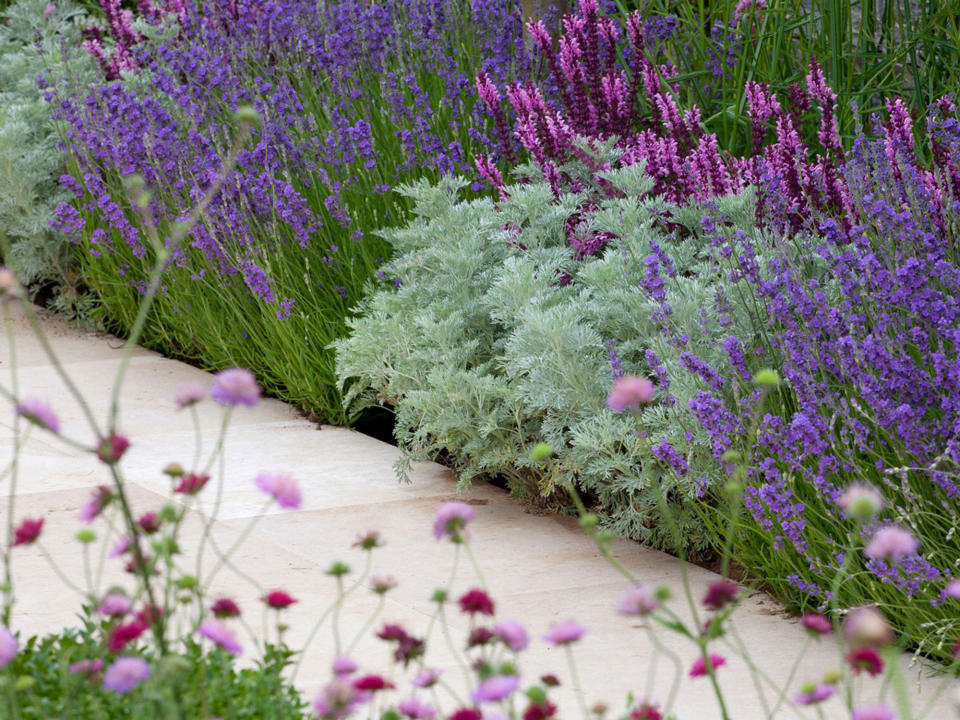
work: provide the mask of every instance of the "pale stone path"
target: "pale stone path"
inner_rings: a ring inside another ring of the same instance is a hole
[[[423,634],[433,607],[428,597],[449,578],[454,558],[451,544],[434,540],[431,530],[434,513],[442,502],[457,498],[454,473],[435,463],[415,463],[410,484],[397,483],[392,467],[399,454],[394,447],[350,430],[313,424],[279,401],[265,399],[257,408],[236,410],[226,443],[225,484],[213,532],[222,547],[230,546],[264,508],[264,496],[251,482],[260,471],[290,472],[299,480],[304,499],[301,510],[287,512],[270,505],[236,552],[235,565],[266,589],[283,588],[300,600],[286,614],[290,646],[299,648],[314,620],[334,597],[334,582],[324,571],[339,558],[360,572],[364,555],[351,546],[360,531],[378,529],[388,544],[374,554],[374,573],[395,575],[400,585],[388,594],[384,612],[352,652],[365,671],[387,670],[390,649],[371,635],[384,622],[401,622],[415,635]],[[535,640],[520,658],[528,681],[549,672],[561,677],[561,717],[577,718],[565,655],[540,639],[552,623],[574,617],[590,630],[576,647],[579,676],[589,706],[603,699],[610,707],[608,718],[620,713],[628,692],[643,695],[652,648],[639,621],[616,614],[615,605],[626,584],[571,518],[533,515],[497,488],[479,484],[461,498],[476,508],[471,543],[497,605],[498,617],[524,622]],[[75,622],[82,595],[65,587],[44,556],[49,553],[76,585],[86,588],[76,515],[93,487],[108,480],[101,464],[36,430],[23,451],[14,517],[45,517],[42,545],[15,549],[17,601],[13,626],[23,633],[48,633]],[[160,470],[172,459],[189,466],[194,439],[187,413],[175,411],[174,390],[185,381],[210,382],[210,374],[139,348],[131,364],[122,399],[122,429],[133,442],[123,462],[137,514],[156,509],[169,497],[170,481]],[[55,318],[44,318],[43,324],[70,377],[80,386],[101,423],[106,416],[112,380],[119,362],[118,340],[73,330]],[[738,611],[740,631],[760,667],[774,680],[783,680],[806,639],[797,621],[783,616],[770,598],[755,592]],[[14,311],[20,395],[47,398],[58,412],[66,435],[88,443],[94,437],[20,312]],[[675,559],[624,540],[614,545],[617,558],[646,584],[672,586],[678,613],[687,617]],[[766,716],[742,660],[731,657],[718,674],[736,720],[759,720]],[[323,631],[306,654],[296,682],[310,698],[327,679],[334,646],[331,633]],[[681,720],[712,720],[719,717],[707,680],[684,678],[677,704]],[[261,627],[260,592],[226,569],[217,576],[212,591],[236,597],[256,635]],[[838,665],[838,650],[833,643],[819,643],[808,652],[790,692]],[[375,602],[365,587],[340,615],[345,645],[361,630]],[[184,529],[183,549],[192,569],[203,514],[212,512],[217,492],[212,481]],[[428,660],[447,669],[445,677],[464,695],[463,680],[439,633],[432,634]],[[0,410],[0,467],[5,467],[11,454],[12,412]],[[209,452],[220,423],[220,409],[208,402],[199,408],[207,432],[204,453]],[[682,658],[685,672],[696,656],[692,644],[676,635],[661,633],[662,640]],[[468,562],[463,561],[451,594],[455,597],[478,583]],[[9,389],[11,378],[7,338],[0,334],[0,383]],[[690,569],[696,599],[717,575],[695,567]],[[99,588],[127,580],[114,560],[108,560]],[[670,685],[670,663],[660,663],[654,694],[661,699]],[[451,607],[448,615],[456,642],[462,643],[468,623]],[[928,698],[935,684],[923,682],[917,667],[909,670],[912,690]],[[945,692],[928,717],[939,720],[955,717]],[[787,703],[776,718],[816,717]],[[848,716],[838,703],[824,706],[825,718],[843,720]],[[0,508],[0,527],[6,528],[6,502]],[[253,652],[254,638],[244,636],[248,656]]]

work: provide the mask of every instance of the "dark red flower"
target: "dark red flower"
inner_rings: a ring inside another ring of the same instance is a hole
[[[281,590],[274,590],[260,599],[270,607],[278,610],[286,608],[299,601],[286,592]]]
[[[395,624],[385,624],[383,628],[376,634],[378,638],[388,641],[397,641],[402,640],[408,637],[407,633],[402,626]]]
[[[663,716],[655,705],[644,702],[633,710],[630,714],[631,720],[663,720]]]
[[[486,644],[496,637],[494,632],[488,628],[484,627],[476,627],[471,632],[468,638],[467,646],[470,648],[477,646],[481,646]]]
[[[125,436],[114,434],[107,438],[103,439],[100,444],[97,451],[97,457],[103,462],[107,464],[114,464],[120,461],[120,460],[130,446],[130,442]]]
[[[157,621],[163,614],[163,609],[160,607],[148,604],[135,613],[136,618],[142,623],[147,625],[151,625]]]
[[[522,716],[522,720],[545,720],[554,716],[557,710],[557,706],[548,701],[542,704],[536,703],[532,703],[527,707]]]
[[[147,534],[152,534],[156,532],[160,529],[162,523],[156,514],[152,512],[147,512],[142,515],[137,522],[138,526]]]
[[[386,680],[381,676],[375,675],[366,675],[356,679],[353,683],[354,688],[357,690],[373,692],[386,689],[390,689],[395,687],[392,683]]]
[[[174,491],[180,493],[192,495],[198,493],[210,480],[210,475],[200,475],[193,473],[189,473],[182,476]]]
[[[109,649],[113,652],[120,652],[131,642],[135,640],[147,630],[149,626],[139,620],[133,622],[116,626],[110,636],[108,643]]]
[[[472,615],[478,613],[490,616],[494,615],[494,603],[487,593],[481,589],[475,588],[470,590],[457,600],[462,612]]]
[[[236,602],[229,598],[220,598],[213,603],[209,610],[218,618],[238,617],[242,612]]]
[[[138,559],[140,556],[134,552],[131,555],[125,566],[125,571],[132,574],[136,574],[141,572],[143,567]],[[143,564],[147,568],[150,575],[156,575],[158,571],[154,565],[153,558],[146,554],[142,554]]]
[[[44,519],[27,519],[25,518],[15,530],[14,535],[13,546],[32,544],[37,539],[41,532],[44,523]]]
[[[852,650],[844,657],[851,666],[855,674],[858,674],[865,669],[872,676],[876,676],[883,672],[884,665],[883,661],[873,647],[863,646]]]
[[[483,716],[479,710],[472,708],[463,708],[454,712],[447,720],[482,720]]]
[[[548,674],[541,676],[540,681],[548,687],[556,687],[560,685],[560,682],[556,675],[551,674]]]
[[[707,607],[714,610],[721,609],[731,602],[735,600],[739,592],[739,587],[733,583],[725,580],[721,580],[710,584],[702,602]]]

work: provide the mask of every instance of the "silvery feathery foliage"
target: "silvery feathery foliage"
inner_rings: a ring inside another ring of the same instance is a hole
[[[570,482],[589,495],[608,529],[659,546],[673,545],[667,529],[660,521],[654,483],[661,484],[692,548],[707,544],[691,499],[722,479],[723,467],[713,456],[710,443],[686,408],[701,386],[681,364],[681,349],[670,346],[663,325],[661,297],[642,270],[664,247],[672,259],[670,328],[690,338],[682,349],[719,368],[729,365],[713,322],[704,322],[702,307],[734,313],[733,322],[749,328],[750,319],[714,300],[725,281],[707,253],[705,234],[681,229],[707,211],[700,207],[676,208],[659,199],[636,201],[648,193],[652,183],[637,165],[602,174],[621,196],[598,201],[599,191],[555,196],[535,167],[527,166],[516,171],[534,182],[509,186],[509,198],[460,201],[457,194],[467,181],[446,179],[438,185],[421,183],[402,190],[416,202],[416,218],[407,227],[383,232],[396,251],[384,274],[388,286],[370,293],[352,324],[351,337],[337,342],[338,377],[353,411],[378,404],[396,408],[396,438],[410,460],[448,454],[466,485],[476,478],[504,477],[514,492],[525,497],[553,496],[565,502],[564,486]],[[636,413],[615,414],[604,404],[615,374],[644,374],[659,385],[654,402]],[[754,208],[752,193],[712,200],[710,212],[722,214],[732,226],[752,227]],[[603,252],[585,256],[576,250],[588,235],[607,239]],[[548,461],[533,461],[530,447],[547,441],[556,451]]]
[[[50,117],[50,107],[44,96],[46,86],[63,82],[69,77],[71,82],[84,83],[95,78],[95,64],[80,47],[83,22],[89,20],[84,11],[68,1],[51,5],[45,0],[19,0],[0,13],[4,20],[0,25],[0,233],[13,248],[4,260],[25,284],[55,284],[59,289],[53,303],[69,314],[82,312],[83,302],[77,291],[77,278],[73,272],[68,242],[49,231],[48,223],[55,207],[66,195],[57,182],[63,167],[62,153],[58,150],[59,133]]]

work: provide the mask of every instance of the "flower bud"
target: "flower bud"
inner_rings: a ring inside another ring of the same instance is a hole
[[[344,576],[350,572],[349,566],[342,562],[336,560],[325,573],[335,577],[340,577]]]
[[[755,384],[765,387],[775,387],[779,385],[781,381],[779,374],[775,370],[769,369],[762,369],[756,372],[752,379]]]
[[[82,529],[76,533],[76,539],[80,542],[84,544],[88,544],[94,542],[96,539],[96,535],[93,530],[87,529]]]
[[[538,462],[543,461],[553,455],[553,449],[549,444],[540,442],[531,449],[530,456],[533,461]]]
[[[234,119],[237,124],[251,127],[258,126],[261,121],[261,115],[251,106],[245,105],[237,108],[234,114]]]
[[[170,462],[163,468],[163,473],[171,477],[180,477],[185,474],[185,471],[181,464],[176,462]]]

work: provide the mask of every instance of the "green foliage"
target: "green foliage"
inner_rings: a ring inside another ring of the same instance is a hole
[[[56,180],[64,170],[64,161],[56,146],[59,138],[55,124],[50,118],[50,107],[38,85],[38,76],[42,74],[48,83],[62,83],[69,77],[73,82],[87,82],[95,77],[94,63],[80,47],[81,29],[90,19],[71,1],[56,3],[56,10],[48,19],[43,15],[48,3],[43,0],[19,0],[0,12],[0,259],[11,267],[23,283],[36,291],[45,286],[51,295],[54,308],[69,316],[84,316],[89,310],[89,299],[83,294],[70,247],[62,237],[51,232],[47,224],[57,203],[66,197]]]
[[[565,499],[564,490],[571,484],[590,495],[606,529],[659,546],[674,546],[661,522],[655,486],[661,486],[691,549],[708,544],[689,502],[701,488],[719,480],[719,468],[704,437],[687,416],[686,404],[698,389],[659,330],[653,313],[659,305],[638,283],[652,243],[668,247],[676,266],[672,327],[691,336],[689,349],[708,361],[718,353],[715,337],[701,331],[700,308],[709,307],[719,285],[716,270],[705,262],[704,239],[693,233],[684,241],[660,230],[659,216],[668,212],[682,218],[694,218],[699,210],[672,208],[657,200],[636,202],[651,186],[640,168],[632,167],[604,174],[626,197],[602,200],[596,210],[586,210],[583,195],[564,195],[556,201],[543,181],[511,187],[508,199],[457,201],[464,180],[417,184],[403,189],[414,200],[416,217],[407,227],[382,232],[396,253],[385,272],[401,283],[373,290],[350,322],[352,336],[336,342],[338,378],[353,412],[382,403],[396,408],[396,439],[410,459],[450,455],[465,485],[479,477],[504,478],[518,496]],[[655,402],[636,413],[613,413],[604,403],[611,384],[610,341],[626,372],[656,377],[645,352],[650,349],[664,359],[670,386],[661,387]],[[614,233],[602,254],[580,258],[567,241],[569,220],[577,213],[581,221],[577,234]],[[690,471],[679,477],[653,458],[652,447],[666,440],[684,456]],[[719,199],[720,211],[749,228],[753,204],[749,193],[740,198]],[[541,441],[555,450],[548,459],[530,452]],[[537,170],[527,166],[517,172],[535,178]]]
[[[31,637],[9,665],[0,672],[0,715],[28,720],[46,720],[50,718],[105,720],[225,717],[240,720],[299,720],[306,716],[304,703],[292,686],[282,678],[283,668],[289,664],[289,651],[270,647],[262,661],[252,668],[237,669],[229,653],[218,651],[204,654],[199,644],[188,640],[181,653],[151,659],[151,678],[123,697],[100,686],[102,672],[91,675],[70,673],[69,666],[81,660],[103,657],[107,668],[114,658],[106,657],[96,641],[94,625],[88,625],[84,630],[66,630],[43,638]]]

